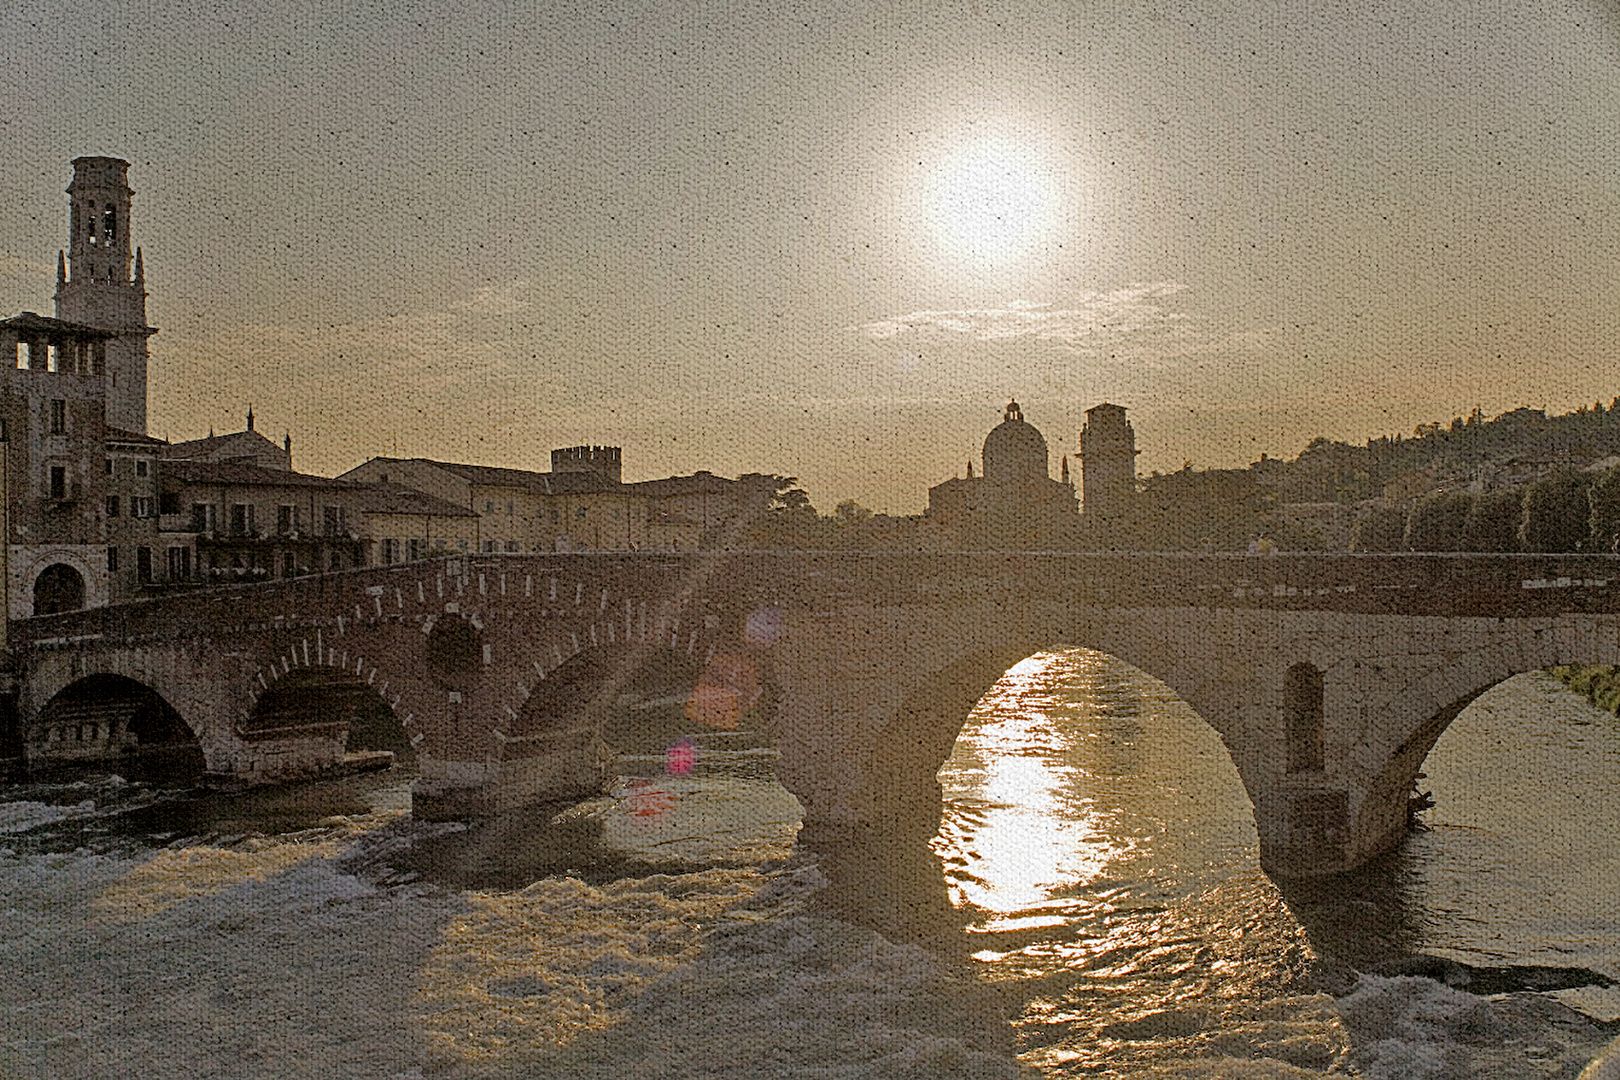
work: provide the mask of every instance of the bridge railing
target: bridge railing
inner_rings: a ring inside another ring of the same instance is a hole
[[[1237,607],[1496,617],[1620,611],[1620,556],[1567,554],[1396,554],[1310,553],[1250,556],[1194,553],[926,552],[853,553],[777,551],[730,551],[693,553],[497,554],[467,555],[274,581],[208,588],[88,610],[12,621],[14,648],[102,637],[120,639],[206,635],[220,628],[271,623],[292,613],[313,619],[337,617],[374,588],[379,596],[439,576],[466,589],[482,574],[486,589],[499,577],[562,578],[652,600],[684,590],[721,602],[822,606],[855,602],[881,606],[1008,597],[1119,607]]]

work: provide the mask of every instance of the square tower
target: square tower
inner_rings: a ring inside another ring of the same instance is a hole
[[[114,427],[142,435],[146,434],[148,337],[156,331],[146,325],[143,259],[138,248],[131,252],[130,210],[133,193],[127,182],[128,162],[110,157],[81,157],[73,160],[74,174],[67,192],[70,198],[70,235],[65,257],[59,252],[55,307],[57,319],[114,333],[105,339],[106,375],[106,422]]]
[[[1080,453],[1082,473],[1082,513],[1086,518],[1095,520],[1118,519],[1129,513],[1135,490],[1135,458],[1138,452],[1135,446],[1133,429],[1127,420],[1125,407],[1104,402],[1086,411],[1087,420],[1080,433]]]

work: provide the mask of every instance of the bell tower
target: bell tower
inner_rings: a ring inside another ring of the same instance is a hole
[[[127,182],[128,162],[109,157],[81,157],[73,160],[74,174],[67,192],[70,198],[70,233],[65,262],[60,252],[55,306],[57,318],[119,333],[106,343],[106,422],[114,427],[145,435],[148,347],[147,338],[156,331],[146,325],[143,259],[138,248],[131,252],[130,209],[133,193]]]

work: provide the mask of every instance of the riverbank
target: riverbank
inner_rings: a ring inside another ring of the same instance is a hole
[[[1598,664],[1571,664],[1556,666],[1550,669],[1551,673],[1573,691],[1586,697],[1592,704],[1608,713],[1620,716],[1620,669],[1614,665]]]

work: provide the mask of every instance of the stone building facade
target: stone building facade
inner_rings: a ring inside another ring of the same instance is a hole
[[[59,253],[54,319],[28,312],[0,321],[0,434],[6,438],[8,610],[12,618],[102,604],[135,596],[160,573],[154,554],[157,547],[156,472],[159,444],[146,435],[147,338],[155,331],[145,324],[144,256],[131,243],[128,163],[107,156],[74,159],[69,194],[68,245]]]
[[[599,467],[544,472],[420,459],[374,458],[341,475],[338,479],[369,484],[399,485],[421,491],[478,514],[478,528],[470,549],[487,553],[526,553],[543,552],[648,550],[648,500],[617,480],[617,447],[613,457],[598,456]]]

